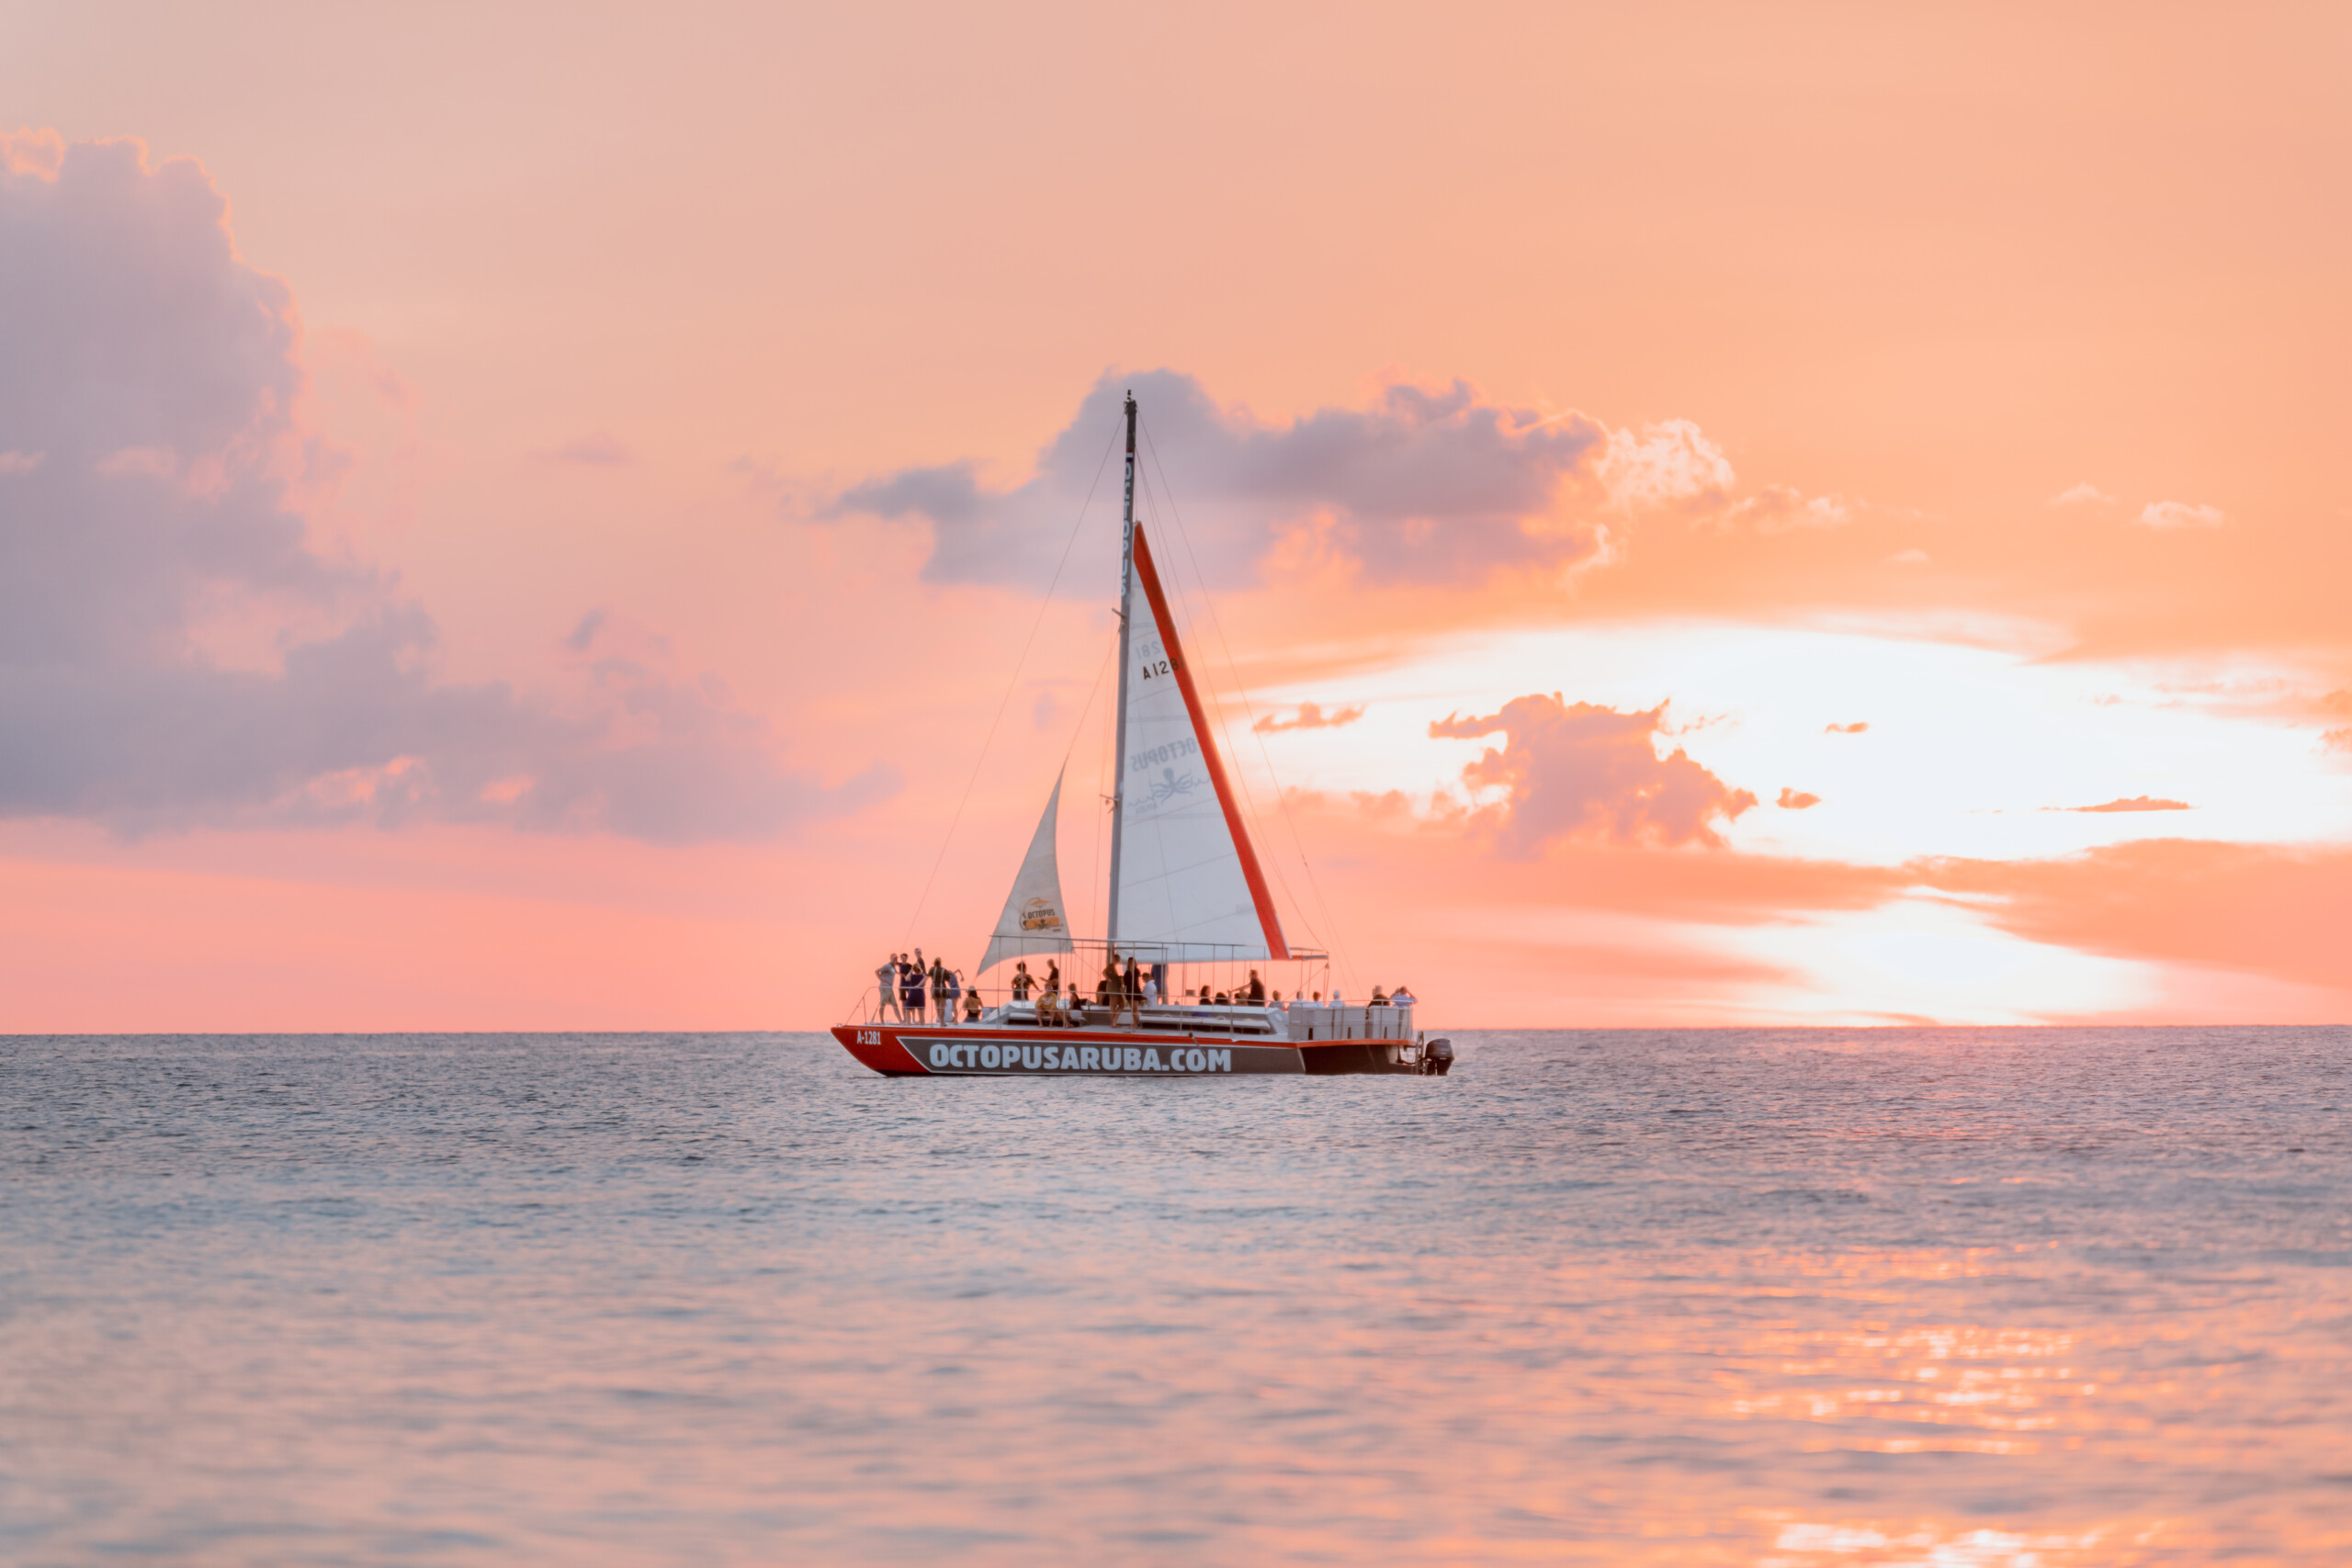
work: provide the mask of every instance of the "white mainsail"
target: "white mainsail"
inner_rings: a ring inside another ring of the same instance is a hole
[[[1006,959],[1042,953],[1062,953],[1073,951],[1058,876],[1056,845],[1058,800],[1062,781],[1059,774],[981,961],[981,973]]]
[[[1149,961],[1189,962],[1289,957],[1277,917],[1213,740],[1140,525],[1132,527],[1133,570],[1150,609],[1148,615],[1130,606],[1120,761],[1113,941]]]

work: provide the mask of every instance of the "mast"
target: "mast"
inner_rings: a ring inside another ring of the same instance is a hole
[[[1120,674],[1116,698],[1116,760],[1114,763],[1107,934],[1107,942],[1115,951],[1119,931],[1123,815],[1119,782],[1124,776],[1126,748],[1127,694],[1130,676],[1130,612],[1134,575],[1136,403],[1130,388],[1125,399],[1125,446],[1121,582],[1118,615]]]

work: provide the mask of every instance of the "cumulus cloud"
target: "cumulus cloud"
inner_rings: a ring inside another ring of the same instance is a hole
[[[2082,807],[2057,808],[2075,812],[2097,814],[2184,810],[2192,809],[2187,803],[2143,795],[2133,797],[2120,798],[2100,804]]]
[[[2086,480],[2072,486],[2052,497],[2045,504],[2055,507],[2064,507],[2084,505],[2109,505],[2114,503],[2115,498],[2107,494]]]
[[[1665,510],[1713,511],[1725,505],[1736,479],[1728,458],[1692,421],[1671,420],[1644,426],[1639,433],[1623,429],[1612,432],[1598,465],[1597,476],[1611,502],[1627,512]]]
[[[1735,818],[1758,804],[1752,792],[1733,789],[1679,749],[1661,758],[1654,739],[1661,732],[1666,705],[1628,713],[1589,704],[1565,705],[1556,694],[1519,697],[1490,716],[1464,719],[1452,716],[1430,726],[1432,738],[1477,739],[1501,730],[1507,740],[1465,767],[1463,777],[1474,791],[1500,788],[1508,793],[1505,805],[1483,813],[1502,853],[1514,858],[1530,858],[1555,841],[1582,838],[1625,843],[1718,845],[1723,841],[1713,824]]]
[[[598,654],[595,613],[572,636],[581,700],[560,707],[493,682],[451,685],[432,676],[433,622],[373,570],[323,555],[308,541],[301,496],[334,469],[334,455],[297,427],[292,408],[302,385],[295,302],[283,284],[246,267],[233,254],[221,198],[193,162],[149,164],[138,144],[0,137],[0,451],[28,456],[0,475],[0,815],[82,817],[130,833],[209,823],[471,820],[544,829],[607,830],[660,841],[760,838],[809,816],[846,810],[894,786],[880,769],[832,787],[779,766],[765,722],[737,708],[714,682],[674,679],[646,660]],[[275,650],[238,663],[214,651],[228,643]]]
[[[1725,526],[1750,526],[1763,535],[1778,535],[1803,529],[1826,529],[1843,526],[1856,519],[1856,505],[1840,495],[1806,496],[1787,485],[1769,485],[1721,513],[1720,520]]]
[[[1598,548],[1591,528],[1556,525],[1555,500],[1570,479],[1588,479],[1609,438],[1582,415],[1549,416],[1488,402],[1462,381],[1440,389],[1388,386],[1365,408],[1322,408],[1283,423],[1216,404],[1191,376],[1162,369],[1132,377],[1104,376],[1086,396],[1072,421],[1039,454],[1032,478],[1008,490],[989,487],[970,460],[902,469],[849,487],[820,510],[822,516],[920,517],[933,525],[933,548],[922,575],[932,582],[1044,583],[1053,571],[1091,489],[1097,515],[1115,515],[1120,478],[1111,448],[1125,389],[1133,388],[1148,435],[1138,509],[1164,537],[1180,519],[1204,571],[1217,581],[1247,581],[1277,540],[1311,530],[1376,581],[1471,580],[1502,565],[1562,565],[1589,557]],[[1094,571],[1116,547],[1114,529],[1083,533],[1071,571]]]
[[[2223,511],[2209,504],[2191,504],[2175,502],[2161,502],[2147,504],[2135,519],[2138,525],[2153,529],[2169,531],[2196,528],[2214,528],[2224,525],[2230,520]]]
[[[1826,727],[1825,733],[1835,734],[1859,734],[1867,732],[1870,728],[1868,721],[1858,721],[1845,724],[1831,723]]]
[[[1338,728],[1358,721],[1367,710],[1362,705],[1340,708],[1327,716],[1317,703],[1303,701],[1295,718],[1285,719],[1275,714],[1269,714],[1258,719],[1252,729],[1261,733],[1278,733],[1295,730]]]
[[[1796,791],[1792,787],[1783,787],[1775,804],[1781,808],[1795,810],[1806,809],[1820,803],[1820,797],[1814,794]]]

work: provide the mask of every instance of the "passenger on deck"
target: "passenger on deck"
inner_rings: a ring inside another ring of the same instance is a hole
[[[982,1021],[984,1010],[979,991],[976,986],[966,991],[964,1001],[964,1020],[968,1024],[977,1024]]]
[[[1019,1003],[1027,1001],[1035,984],[1034,978],[1027,970],[1025,960],[1017,962],[1015,971],[1010,981],[1012,998],[1014,1002]]]
[[[898,1013],[899,955],[893,953],[876,971],[878,999],[876,1021],[891,1018]]]
[[[1246,995],[1249,1001],[1254,1004],[1263,1004],[1266,999],[1266,987],[1258,971],[1252,969],[1250,974]]]
[[[1146,976],[1143,985],[1143,998],[1146,1005],[1156,1006],[1161,1001],[1161,996],[1159,983],[1156,973]]]
[[[1380,987],[1375,986],[1371,996],[1369,1005],[1376,1007],[1385,1007],[1389,1005],[1389,999]]]
[[[952,1024],[954,1021],[949,994],[952,974],[944,964],[944,960],[934,957],[928,972],[935,1017],[940,1024]]]
[[[1276,1010],[1286,1010],[1279,989],[1270,992],[1268,1006]]]
[[[1057,994],[1061,987],[1061,976],[1057,962],[1049,959],[1047,972],[1045,982],[1045,988],[1048,994]]]
[[[944,980],[940,1016],[943,1022],[953,1022],[957,1015],[964,992],[964,987],[960,971],[948,970]]]
[[[1220,1006],[1227,1006],[1231,1005],[1231,998],[1228,993],[1220,991],[1216,995],[1215,999],[1216,1004]]]
[[[909,1022],[920,1025],[923,1021],[923,1006],[924,987],[921,949],[916,948],[912,960],[902,962],[900,976],[900,1003]]]
[[[1402,1007],[1410,1007],[1416,1004],[1417,998],[1405,985],[1400,984],[1390,998],[1392,1005]]]

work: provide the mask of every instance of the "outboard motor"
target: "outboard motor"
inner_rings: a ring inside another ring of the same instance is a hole
[[[1446,1076],[1454,1063],[1454,1051],[1449,1039],[1442,1037],[1426,1043],[1422,1052],[1422,1073],[1428,1076]]]

